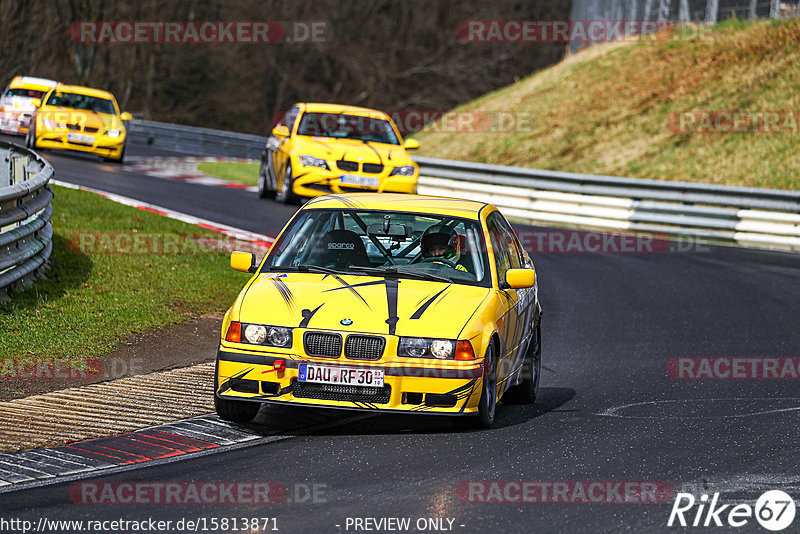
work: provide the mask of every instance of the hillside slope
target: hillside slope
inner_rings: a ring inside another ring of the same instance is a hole
[[[789,189],[798,189],[800,156],[800,20],[752,22],[730,21],[700,34],[688,36],[673,29],[662,30],[655,41],[616,43],[596,46],[578,53],[556,65],[458,108],[464,111],[479,110],[494,118],[499,111],[533,119],[527,123],[487,133],[418,133],[422,146],[419,155],[565,171]]]

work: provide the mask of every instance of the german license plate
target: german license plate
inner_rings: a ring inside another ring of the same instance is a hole
[[[342,184],[353,185],[357,185],[377,188],[379,185],[379,179],[375,178],[362,176],[345,174],[341,176],[340,181]]]
[[[94,136],[72,133],[68,133],[68,141],[70,142],[89,145],[94,144],[95,139]]]
[[[383,387],[384,383],[384,373],[383,369],[374,369],[343,367],[327,365],[321,365],[310,363],[300,363],[299,368],[298,381],[304,382],[339,385],[361,386],[368,387]]]

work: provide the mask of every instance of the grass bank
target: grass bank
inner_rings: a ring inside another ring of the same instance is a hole
[[[230,269],[227,256],[213,240],[221,237],[188,224],[115,203],[91,193],[55,187],[53,224],[55,236],[48,279],[39,281],[25,292],[15,295],[11,304],[0,310],[0,358],[43,358],[76,361],[105,353],[123,341],[128,334],[176,323],[192,315],[226,309],[246,280],[244,276]]]

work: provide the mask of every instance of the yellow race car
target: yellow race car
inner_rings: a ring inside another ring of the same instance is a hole
[[[279,125],[274,128],[263,153],[258,185],[259,197],[272,198],[285,203],[295,203],[304,197],[314,197],[332,193],[362,192],[367,191],[407,193],[414,193],[419,173],[418,166],[410,157],[406,150],[419,148],[419,143],[414,139],[403,140],[396,125],[387,114],[373,109],[332,104],[298,103],[289,110]]]
[[[37,148],[71,150],[93,153],[113,162],[123,163],[126,145],[126,129],[123,122],[131,120],[131,114],[127,112],[120,113],[118,105],[113,95],[109,92],[82,86],[74,86],[59,84],[48,92],[42,100],[32,102],[37,109],[26,138],[26,145],[30,148]]]
[[[220,417],[232,421],[251,421],[263,402],[346,409],[462,416],[455,420],[470,426],[491,427],[499,399],[533,403],[538,392],[541,363],[541,310],[534,266],[509,224],[495,207],[481,202],[411,195],[365,193],[321,196],[306,203],[287,224],[259,266],[251,253],[233,252],[230,266],[253,275],[224,316],[215,374],[215,407]]]

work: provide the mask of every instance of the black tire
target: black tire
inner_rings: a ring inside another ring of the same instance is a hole
[[[497,403],[497,364],[494,343],[492,342],[487,349],[485,357],[489,361],[488,365],[489,371],[485,373],[481,395],[478,408],[478,412],[476,415],[454,418],[454,423],[457,428],[464,429],[484,429],[491,428],[494,422]],[[484,367],[486,370],[487,366],[485,363]]]
[[[225,399],[215,396],[214,401],[216,412],[221,419],[232,422],[239,422],[241,423],[248,422],[255,418],[259,411],[261,406],[260,402],[240,401]]]
[[[265,155],[262,159],[261,166],[259,171],[258,190],[258,197],[264,199],[274,199],[276,195],[276,181],[274,176],[274,172],[271,151],[267,151]]]
[[[521,383],[510,388],[503,397],[504,402],[509,402],[523,404],[534,404],[538,395],[541,373],[541,322],[536,327],[523,363],[522,373],[523,377]]]
[[[293,191],[293,187],[294,177],[293,179],[291,164],[287,164],[286,170],[281,188],[276,194],[276,201],[286,204],[298,204],[300,199]]]
[[[119,158],[115,159],[116,158],[105,158],[105,161],[108,161],[113,163],[120,164],[124,163],[125,154],[126,148],[126,144],[128,143],[125,143],[120,154]]]
[[[30,149],[35,149],[35,122],[32,120],[27,134],[25,140],[25,146]]]

